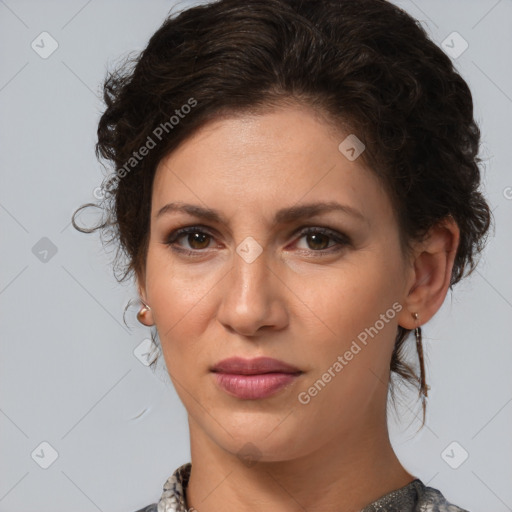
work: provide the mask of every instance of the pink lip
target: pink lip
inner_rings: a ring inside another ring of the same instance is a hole
[[[264,357],[249,359],[234,357],[221,361],[210,370],[214,372],[217,384],[230,395],[243,399],[260,399],[273,395],[297,378],[303,372],[297,368],[281,361],[275,359]]]

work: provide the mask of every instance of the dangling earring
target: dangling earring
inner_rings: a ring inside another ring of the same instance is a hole
[[[141,300],[141,301],[144,305],[139,311],[137,314],[137,318],[140,323],[144,325],[147,325],[143,322],[144,316],[145,316],[147,312],[151,310],[150,306],[145,303],[145,302]]]
[[[416,326],[414,330],[416,342],[416,346],[418,354],[420,365],[420,395],[424,395],[422,398],[423,402],[428,395],[429,386],[426,385],[425,375],[424,360],[424,356],[422,342],[422,334],[420,326]],[[418,320],[419,316],[417,312],[413,312],[412,316],[414,320]]]

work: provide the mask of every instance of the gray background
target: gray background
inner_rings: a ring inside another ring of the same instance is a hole
[[[137,296],[134,286],[117,284],[109,266],[113,253],[104,251],[97,235],[78,234],[69,223],[72,212],[81,204],[94,200],[92,191],[101,184],[103,172],[93,153],[97,122],[103,107],[97,96],[106,69],[131,51],[140,51],[174,4],[162,1],[48,1],[0,0],[0,162],[1,176],[0,199],[1,245],[0,284],[1,340],[0,375],[0,512],[133,511],[159,499],[163,483],[179,465],[190,460],[186,414],[161,364],[155,374],[133,353],[150,332],[136,323],[134,307],[127,313],[128,330],[121,317],[126,302]],[[423,328],[431,390],[426,428],[418,432],[414,392],[405,393],[399,422],[390,414],[391,439],[405,467],[431,486],[441,489],[449,500],[471,511],[512,511],[512,395],[510,325],[512,302],[512,278],[510,269],[512,198],[512,152],[510,120],[512,113],[512,0],[403,1],[399,4],[421,21],[439,45],[456,30],[470,46],[454,61],[474,92],[476,114],[483,132],[484,184],[497,224],[477,271],[450,293],[437,317]],[[30,45],[45,30],[58,42],[58,49],[44,60]],[[447,43],[459,52],[464,41],[451,35]],[[47,469],[40,466],[50,463],[53,450],[59,455]],[[470,455],[462,464],[464,450]]]

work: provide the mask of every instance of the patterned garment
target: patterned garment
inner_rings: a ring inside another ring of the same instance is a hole
[[[365,507],[361,512],[469,512],[466,510],[458,507],[446,501],[444,497],[439,490],[424,485],[421,480],[416,479],[405,486],[387,494]],[[178,468],[164,484],[163,493],[158,503],[154,503],[136,512],[200,512],[192,507],[188,508],[185,494],[191,471],[191,463],[186,463]]]

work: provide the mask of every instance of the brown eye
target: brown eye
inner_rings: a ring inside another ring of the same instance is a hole
[[[330,253],[342,250],[345,246],[350,245],[350,239],[345,235],[329,229],[318,227],[320,228],[307,228],[300,233],[300,239],[305,239],[307,247],[299,247],[299,249],[321,254]]]
[[[308,240],[308,244],[311,249],[318,250],[322,250],[327,248],[330,237],[322,233],[314,233],[306,235]]]
[[[209,247],[211,240],[213,236],[197,227],[188,227],[177,230],[170,234],[165,243],[173,249],[187,253],[200,252]],[[189,247],[184,246],[180,241],[182,239],[186,240]]]
[[[193,233],[188,233],[187,240],[191,248],[201,250],[199,249],[204,249],[208,247],[210,240],[210,235],[200,232],[195,232]]]

